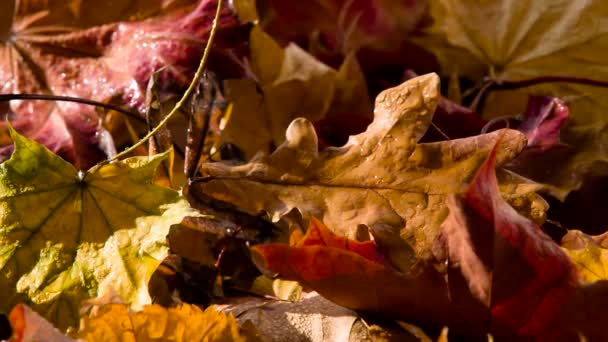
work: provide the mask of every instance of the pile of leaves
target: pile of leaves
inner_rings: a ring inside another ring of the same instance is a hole
[[[608,23],[608,5],[602,0],[553,1],[391,0],[317,0],[304,2],[273,0],[133,0],[118,2],[83,0],[11,0],[0,3],[0,111],[4,116],[0,141],[0,338],[18,341],[130,340],[209,341],[486,340],[608,340],[604,323],[608,318],[608,223],[601,203],[608,184]]]

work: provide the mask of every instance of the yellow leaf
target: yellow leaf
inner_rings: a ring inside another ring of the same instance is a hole
[[[608,233],[596,236],[590,236],[578,230],[570,230],[562,239],[562,247],[570,257],[576,266],[583,281],[590,283],[601,280],[608,280]]]
[[[82,317],[79,331],[72,333],[72,337],[86,341],[153,341],[151,340],[178,342],[216,341],[220,342],[239,341],[248,341],[247,337],[240,334],[234,316],[217,311],[211,306],[204,311],[194,305],[182,304],[176,307],[166,308],[159,305],[146,305],[140,312],[130,312],[128,305],[118,304],[109,304],[97,308],[87,316]]]
[[[579,1],[561,0],[551,1],[517,0],[478,1],[470,0],[439,0],[430,2],[433,23],[426,36],[420,38],[419,43],[435,53],[445,74],[457,73],[478,80],[487,75],[501,81],[515,81],[545,76],[561,76],[603,80],[608,79],[608,55],[606,51],[608,44],[608,2],[601,0],[583,0]],[[568,157],[560,156],[560,167],[543,176],[538,176],[534,180],[557,186],[566,193],[580,186],[586,174],[595,172],[606,174],[608,158],[608,121],[607,88],[577,84],[553,82],[540,84],[520,89],[489,92],[483,114],[487,119],[503,115],[516,115],[522,112],[526,93],[559,96],[568,100],[571,111],[570,118],[562,132],[562,142],[572,147]]]
[[[78,323],[77,311],[82,300],[103,295],[110,288],[136,308],[150,302],[147,287],[148,280],[160,262],[168,253],[165,241],[170,226],[181,221],[184,216],[197,214],[176,191],[152,184],[153,174],[167,154],[150,157],[140,157],[95,167],[86,172],[79,171],[41,145],[10,131],[16,147],[10,160],[0,165],[0,291],[2,295],[0,310],[8,310],[21,301],[27,303],[61,328]]]

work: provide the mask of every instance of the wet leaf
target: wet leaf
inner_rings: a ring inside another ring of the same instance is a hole
[[[447,74],[455,72],[479,81],[486,75],[501,81],[515,81],[548,76],[563,76],[591,80],[605,80],[608,74],[608,64],[603,52],[608,41],[608,26],[603,23],[608,12],[608,6],[602,0],[539,2],[530,0],[522,1],[503,0],[480,3],[473,1],[440,0],[431,2],[431,12],[434,22],[427,35],[419,40],[419,44],[434,52],[439,59],[443,72]],[[538,181],[546,182],[559,188],[566,193],[580,186],[586,173],[603,172],[607,159],[606,117],[602,114],[608,109],[604,100],[608,93],[605,88],[571,83],[550,82],[519,89],[490,92],[483,112],[486,118],[513,114],[523,110],[528,93],[565,97],[571,109],[571,118],[561,135],[563,143],[570,145],[574,149],[561,158],[560,167]]]
[[[2,271],[0,290],[4,295],[1,310],[8,310],[18,302],[28,303],[61,328],[77,324],[77,313],[81,300],[102,295],[111,287],[134,307],[140,307],[150,301],[147,289],[147,283],[152,273],[167,254],[165,239],[171,224],[179,223],[184,216],[198,215],[176,191],[151,184],[156,169],[167,155],[131,158],[124,161],[98,166],[83,173],[42,146],[11,131],[17,149],[11,158],[0,166],[0,203],[4,213],[0,219],[0,267]]]
[[[211,0],[198,1],[190,0],[158,0],[150,1],[132,0],[119,3],[84,0],[60,1],[26,1],[17,1],[16,15],[8,32],[1,32],[0,51],[0,93],[28,93],[66,95],[123,105],[143,113],[146,84],[154,71],[166,66],[162,74],[163,91],[176,92],[188,84],[209,33],[211,20],[215,13],[215,2]],[[114,151],[112,139],[102,126],[100,118],[94,107],[65,102],[13,101],[8,115],[14,127],[25,135],[38,141],[82,169],[87,169]],[[227,7],[222,13],[221,27],[235,27],[238,21]],[[11,149],[4,149],[3,156],[8,157]]]
[[[232,166],[221,163],[205,163],[200,171],[207,177],[198,184],[204,192],[217,199],[232,203],[253,215],[265,210],[275,222],[295,208],[303,214],[318,217],[333,230],[350,238],[369,236],[362,224],[369,227],[377,242],[392,253],[402,254],[389,258],[407,269],[412,256],[403,247],[391,248],[405,241],[419,258],[430,259],[430,249],[439,231],[439,226],[447,214],[445,203],[446,196],[462,189],[473,176],[501,134],[506,134],[505,142],[499,152],[499,162],[504,163],[516,156],[526,144],[524,136],[515,130],[506,130],[468,138],[432,143],[417,144],[429,125],[439,96],[437,76],[431,74],[413,79],[397,87],[386,90],[377,97],[374,121],[363,134],[351,137],[345,146],[318,151],[317,138],[311,123],[303,119],[295,119],[287,129],[286,140],[273,154],[258,157],[246,165]],[[533,193],[539,188],[532,184],[525,184],[513,176],[505,175],[504,190],[510,201],[519,202],[519,209],[541,222],[547,205]]]

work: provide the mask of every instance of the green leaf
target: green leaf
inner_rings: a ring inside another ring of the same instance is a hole
[[[138,157],[111,164],[97,166],[85,173],[77,170],[70,164],[52,153],[42,145],[21,136],[11,128],[11,135],[16,146],[11,159],[0,165],[0,289],[2,295],[0,310],[6,311],[19,302],[26,302],[61,328],[77,324],[79,304],[82,300],[102,295],[111,288],[136,308],[150,301],[147,288],[149,278],[167,252],[165,241],[170,225],[181,221],[183,216],[196,214],[177,191],[154,185],[152,179],[156,169],[167,154],[150,157]]]

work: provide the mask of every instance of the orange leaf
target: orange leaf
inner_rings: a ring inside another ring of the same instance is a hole
[[[471,328],[481,320],[470,319],[475,308],[475,301],[467,292],[457,301],[451,302],[447,285],[442,276],[433,268],[421,263],[404,273],[398,271],[384,261],[385,259],[372,241],[358,242],[337,236],[313,217],[306,235],[294,246],[279,244],[258,245],[251,248],[254,262],[262,272],[269,276],[279,276],[284,279],[295,280],[313,289],[326,298],[340,305],[353,309],[376,313],[385,316],[437,326],[454,325],[454,332],[469,336],[477,336],[478,332],[483,330],[481,326]]]

